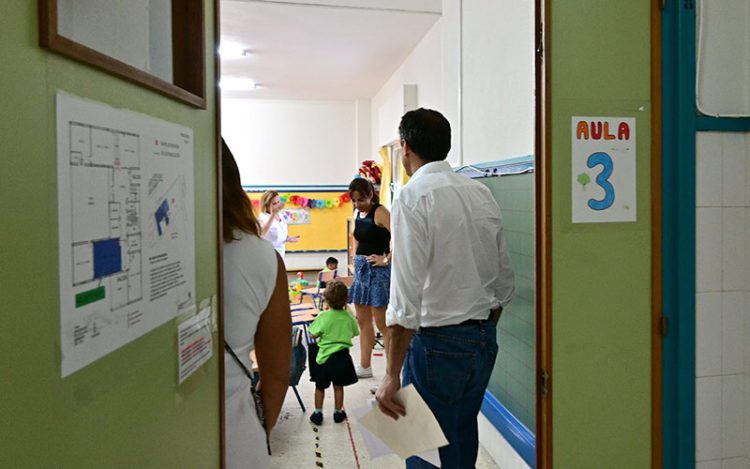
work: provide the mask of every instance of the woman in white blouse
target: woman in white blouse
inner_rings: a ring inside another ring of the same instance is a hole
[[[284,258],[287,242],[297,242],[300,236],[288,236],[288,227],[281,212],[285,205],[278,192],[270,190],[264,193],[261,198],[261,210],[258,219],[260,225],[262,237],[270,241],[278,253]]]
[[[227,469],[269,469],[270,461],[266,446],[266,439],[278,418],[288,386],[291,357],[291,323],[288,298],[286,270],[283,261],[268,242],[259,237],[259,228],[250,201],[241,187],[239,171],[228,147],[222,140],[223,221],[223,271],[224,331],[225,341],[248,371],[253,367],[249,354],[254,348],[261,376],[258,391],[265,407],[265,428],[260,424],[251,394],[251,381],[242,368],[229,353],[224,353],[225,379],[225,460]]]

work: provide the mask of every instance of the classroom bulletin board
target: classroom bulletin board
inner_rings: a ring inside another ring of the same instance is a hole
[[[287,252],[324,251],[339,251],[347,249],[347,219],[352,216],[353,208],[345,189],[335,191],[289,191],[285,192],[279,191],[279,196],[291,198],[295,196],[306,199],[321,200],[340,200],[339,205],[331,207],[317,207],[310,208],[310,224],[288,224],[289,236],[301,236],[298,243],[287,243]],[[248,196],[252,201],[257,214],[260,209],[259,202],[263,192],[248,192]],[[286,203],[286,209],[296,209],[301,206],[290,201]],[[347,197],[341,199],[345,193]]]

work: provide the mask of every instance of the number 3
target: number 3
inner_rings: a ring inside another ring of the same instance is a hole
[[[613,205],[615,198],[615,191],[613,185],[609,182],[609,178],[612,174],[614,165],[612,159],[607,153],[601,152],[597,152],[590,155],[587,160],[587,167],[592,168],[598,165],[602,165],[603,169],[596,177],[595,182],[604,190],[605,194],[601,200],[591,199],[588,200],[588,205],[591,209],[599,211],[608,209]]]

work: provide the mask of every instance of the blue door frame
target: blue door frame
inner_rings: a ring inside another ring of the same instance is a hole
[[[663,468],[668,469],[681,469],[695,467],[695,381],[695,319],[696,157],[695,138],[698,131],[750,131],[750,118],[719,118],[700,115],[696,106],[696,0],[666,0],[662,18],[662,205],[663,314],[667,320],[667,330],[662,342],[663,426]]]

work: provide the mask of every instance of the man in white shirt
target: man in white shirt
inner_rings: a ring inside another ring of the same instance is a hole
[[[406,410],[392,399],[401,386],[399,374],[402,370],[403,385],[413,384],[435,415],[450,444],[439,450],[443,468],[474,468],[478,448],[477,417],[497,354],[496,325],[503,307],[510,301],[514,290],[514,277],[503,233],[502,217],[498,205],[486,187],[454,172],[445,160],[450,149],[450,124],[438,111],[419,109],[403,115],[399,128],[403,153],[403,165],[411,178],[393,202],[391,220],[393,248],[390,300],[386,315],[389,334],[386,375],[376,394],[380,410],[395,419]],[[413,457],[406,460],[406,468],[435,467],[420,458]]]

